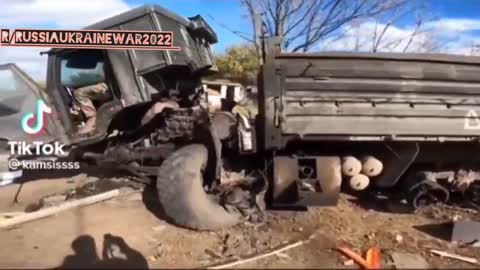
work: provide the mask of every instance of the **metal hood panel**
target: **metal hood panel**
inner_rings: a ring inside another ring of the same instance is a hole
[[[37,101],[41,96],[40,87],[24,72],[20,68],[14,64],[7,64],[5,65],[0,65],[0,140],[7,140],[38,141],[52,140],[53,129],[47,126],[47,130],[40,132],[40,134],[32,135],[28,134],[21,129],[21,120],[24,115],[35,111]]]

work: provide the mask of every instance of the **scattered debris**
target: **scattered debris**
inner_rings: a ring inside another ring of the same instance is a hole
[[[93,182],[89,182],[67,193],[67,200],[72,199],[80,199],[112,190],[117,189],[119,193],[119,195],[123,196],[137,191],[130,187],[126,187],[126,183],[113,182],[109,179],[105,178],[104,180],[103,178]]]
[[[381,252],[379,248],[377,247],[372,247],[367,251],[366,260],[369,266],[369,269],[380,269],[380,257]]]
[[[471,247],[475,248],[479,248],[480,246],[480,242],[479,240],[475,240],[475,241],[467,243],[462,243],[459,245],[457,245],[461,248]]]
[[[344,261],[343,265],[346,266],[353,266],[355,264],[354,260],[350,259],[346,261]]]
[[[398,252],[391,252],[390,255],[393,261],[393,265],[394,265],[396,269],[429,269],[430,267],[427,261],[421,256],[417,254]]]
[[[156,257],[152,255],[153,256],[149,256],[148,259],[148,261],[154,262],[158,259]]]
[[[363,259],[361,255],[360,255],[348,248],[344,247],[338,247],[338,250],[344,254],[344,255],[353,260],[358,264],[364,268],[366,269],[370,269],[370,267],[368,263],[365,259]]]
[[[162,256],[164,254],[165,250],[164,246],[160,243],[156,246],[156,252],[155,256],[158,258]]]
[[[256,260],[274,255],[278,255],[277,254],[304,244],[306,242],[304,241],[299,241],[294,243],[278,249],[274,250],[270,252],[244,259],[228,263],[215,266],[208,267],[207,269],[223,269],[231,267]]]
[[[42,199],[43,206],[48,206],[57,205],[63,202],[67,199],[67,195],[61,194],[59,195],[55,195],[43,198]]]
[[[359,254],[348,248],[344,247],[338,247],[337,249],[340,251],[352,261],[358,264],[364,268],[367,269],[380,269],[381,259],[380,260],[381,254],[381,250],[377,247],[373,247],[369,249],[368,250],[366,254],[366,259],[362,259],[364,258]],[[344,263],[344,264],[348,262],[349,261],[345,262]]]
[[[241,172],[228,171],[222,168],[221,175],[221,182],[222,184],[229,183],[234,183],[242,180],[246,178],[245,170],[239,171]]]
[[[292,232],[303,232],[303,228],[301,227],[294,227],[290,230],[292,230]]]
[[[219,254],[213,250],[209,249],[205,249],[205,253],[213,259],[221,259],[222,257],[223,256]]]
[[[395,239],[396,243],[400,244],[401,243],[403,242],[403,236],[400,234],[396,234]]]
[[[453,206],[447,205],[441,205],[441,207],[447,209],[455,211],[459,211],[464,212],[470,214],[477,214],[478,212],[477,210],[473,209],[466,208]]]
[[[274,255],[276,255],[276,256],[282,259],[285,259],[290,260],[291,258],[288,254],[282,253],[278,253]]]
[[[431,253],[439,256],[458,260],[469,263],[477,265],[480,265],[479,261],[477,259],[463,256],[446,252],[442,251],[434,250],[430,250]]]
[[[148,260],[153,262],[156,261],[163,256],[164,256],[168,248],[161,243],[156,242],[155,247],[154,254],[148,257]],[[152,241],[151,241],[152,243],[154,242]]]
[[[120,183],[125,183],[129,181],[128,178],[122,177],[113,177],[109,178],[110,181]]]
[[[0,228],[7,228],[19,224],[38,219],[59,213],[66,210],[82,206],[84,206],[96,203],[113,198],[119,195],[118,189],[96,195],[78,200],[68,201],[60,205],[47,208],[41,209],[35,212],[25,214],[16,216],[7,220],[3,220],[0,224]]]
[[[223,240],[223,244],[222,255],[229,258],[238,255],[248,255],[251,250],[257,246],[258,240],[254,238],[248,239],[243,235],[239,234],[234,235],[230,234],[226,234]]]
[[[28,213],[34,212],[47,207],[58,205],[72,197],[68,194],[70,194],[75,190],[71,190],[67,192],[67,194],[51,195],[43,198],[36,202],[30,204],[25,207],[25,212]]]

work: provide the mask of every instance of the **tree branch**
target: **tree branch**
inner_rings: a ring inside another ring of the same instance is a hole
[[[282,37],[284,42],[282,47],[294,52],[300,51],[307,51],[323,40],[328,40],[329,36],[341,31],[345,25],[355,20],[364,19],[369,19],[376,16],[384,15],[388,16],[388,23],[382,24],[378,17],[375,23],[375,31],[372,38],[372,51],[379,50],[391,29],[396,23],[397,17],[404,17],[403,11],[407,13],[411,12],[409,4],[414,0],[241,0],[251,17],[257,12],[263,13],[265,28],[269,34]],[[413,38],[407,42],[406,51],[410,48],[413,42]],[[246,37],[243,33],[229,29],[229,31],[237,34],[241,34],[244,39]],[[415,31],[415,36],[421,32],[421,27]]]
[[[241,32],[241,31],[234,30],[223,24],[215,20],[215,19],[212,15],[208,14],[207,16],[217,23],[220,26],[228,31],[229,31],[234,34],[248,42],[255,43],[255,41],[250,38],[249,38],[245,35],[249,35],[251,34]]]
[[[405,53],[408,49],[413,41],[414,37],[416,37],[419,29],[420,29],[420,28],[422,24],[422,20],[419,20],[417,23],[414,31],[410,37],[409,41],[407,43],[402,52]]]

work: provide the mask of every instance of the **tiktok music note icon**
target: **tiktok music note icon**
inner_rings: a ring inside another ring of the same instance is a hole
[[[28,113],[22,117],[21,122],[21,127],[26,133],[31,134],[36,134],[40,132],[43,128],[45,124],[45,122],[44,113],[51,114],[52,112],[51,108],[46,105],[43,100],[39,99],[38,101],[37,99],[36,114],[36,118],[34,113]],[[35,119],[35,123],[32,128],[28,123],[28,122],[32,120]]]

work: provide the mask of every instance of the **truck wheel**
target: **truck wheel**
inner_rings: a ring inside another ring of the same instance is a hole
[[[205,146],[198,144],[192,144],[181,148],[175,152],[164,161],[158,170],[157,187],[158,197],[166,215],[177,225],[198,230],[215,230],[230,227],[240,222],[242,217],[239,213],[230,213],[206,193],[203,187],[203,179],[202,172],[206,167],[208,156],[208,152]]]

